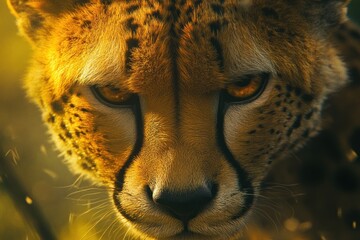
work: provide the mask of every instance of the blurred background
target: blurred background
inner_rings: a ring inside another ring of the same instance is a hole
[[[105,220],[100,218],[109,212],[106,193],[101,188],[92,186],[88,183],[78,179],[69,172],[52,146],[49,142],[46,130],[41,122],[40,113],[34,104],[29,102],[22,87],[22,79],[25,74],[28,61],[31,55],[31,49],[25,40],[18,35],[14,18],[10,15],[6,5],[6,1],[0,1],[0,8],[0,63],[0,147],[7,161],[28,193],[23,199],[25,204],[39,206],[46,220],[59,239],[108,239],[111,234],[121,234],[121,228],[112,220],[116,219],[109,214]],[[15,239],[40,239],[36,232],[16,206],[2,183],[4,179],[0,179],[0,240]],[[360,0],[353,0],[350,6],[349,17],[360,24]]]

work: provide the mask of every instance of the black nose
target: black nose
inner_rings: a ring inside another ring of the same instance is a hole
[[[159,193],[153,193],[152,195],[153,201],[157,204],[163,209],[170,213],[174,217],[184,222],[188,222],[191,219],[195,217],[198,213],[202,211],[205,206],[213,199],[216,193],[216,186],[214,185],[204,187],[200,187],[194,190],[177,192],[168,190],[164,190]]]

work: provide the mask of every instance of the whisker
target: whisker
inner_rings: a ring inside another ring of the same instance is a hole
[[[92,227],[88,229],[88,230],[83,236],[80,240],[81,240],[85,239],[83,238],[86,237],[88,233],[89,234],[90,231],[96,227],[99,223],[100,222],[106,217],[110,215],[112,212],[107,212],[109,213],[104,214],[99,220],[94,223]]]

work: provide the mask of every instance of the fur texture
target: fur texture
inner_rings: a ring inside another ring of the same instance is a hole
[[[251,215],[264,178],[273,162],[280,159],[301,146],[320,129],[323,103],[327,96],[345,84],[347,77],[346,69],[333,42],[332,35],[344,21],[347,1],[280,0],[276,1],[255,0],[249,1],[232,0],[216,1],[129,1],[72,0],[62,1],[48,0],[28,1],[9,0],[9,5],[18,20],[19,29],[29,40],[34,48],[34,57],[26,81],[27,93],[40,107],[55,143],[76,173],[83,174],[108,187],[121,219],[143,237],[161,239],[222,239],[240,235]],[[153,201],[164,192],[184,192],[212,185],[213,197],[210,203],[194,217],[182,222]],[[269,82],[261,96],[249,103],[232,103],[224,109],[221,95],[228,85],[249,74],[256,75],[269,73]],[[89,88],[95,85],[102,86],[111,85],[138,96],[137,108],[112,108],[100,103]]]

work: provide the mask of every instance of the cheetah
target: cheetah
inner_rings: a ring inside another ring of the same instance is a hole
[[[254,218],[268,174],[274,164],[289,157],[291,153],[300,149],[326,125],[322,123],[325,115],[324,107],[330,94],[340,90],[348,81],[349,73],[359,73],[358,64],[352,67],[344,62],[341,37],[348,32],[354,41],[351,46],[358,51],[359,31],[346,19],[346,9],[349,1],[343,0],[316,1],[310,0],[277,1],[254,0],[86,0],[8,0],[8,4],[17,21],[20,31],[33,46],[34,54],[25,82],[28,95],[39,106],[54,143],[74,173],[84,176],[99,184],[106,186],[120,221],[141,239],[240,239],[245,236],[248,224]]]

